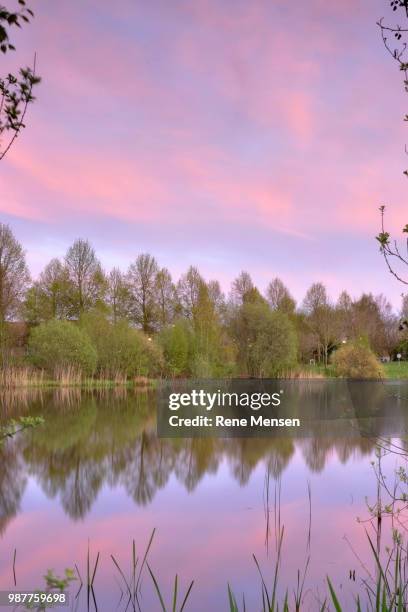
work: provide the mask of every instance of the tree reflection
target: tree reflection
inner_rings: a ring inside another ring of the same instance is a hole
[[[148,505],[154,498],[155,494],[167,484],[173,473],[189,493],[194,491],[206,474],[216,474],[222,462],[226,461],[233,476],[241,487],[246,485],[257,466],[264,464],[275,479],[279,478],[288,466],[298,447],[310,471],[318,473],[323,470],[329,457],[335,452],[340,461],[344,463],[357,453],[363,455],[371,453],[376,441],[361,437],[349,438],[323,435],[318,420],[310,422],[309,437],[298,440],[288,437],[267,437],[256,439],[233,438],[159,439],[156,434],[155,397],[153,392],[123,391],[118,392],[47,393],[30,404],[25,398],[24,411],[45,416],[45,425],[0,448],[0,533],[4,530],[8,522],[18,511],[26,483],[26,473],[32,474],[49,498],[58,498],[67,515],[74,520],[82,520],[91,509],[103,487],[123,487],[137,505]],[[315,391],[311,392],[311,410],[327,414],[327,397],[333,397],[330,389],[323,395],[320,388],[318,404],[313,404]],[[346,400],[341,412],[345,418],[350,418],[350,407]],[[299,396],[299,410],[309,395],[303,391]],[[367,419],[364,414],[360,424],[365,426]],[[22,413],[16,404],[16,414]]]
[[[27,480],[21,455],[17,447],[17,442],[10,440],[0,446],[0,536],[5,532],[7,526],[14,516],[16,516],[19,510],[22,497],[26,486]]]

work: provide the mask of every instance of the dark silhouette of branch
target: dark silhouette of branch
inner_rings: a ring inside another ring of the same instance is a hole
[[[36,56],[34,56],[33,67],[21,68],[18,77],[10,73],[4,78],[0,78],[0,162],[10,149],[21,131],[25,126],[24,122],[28,105],[34,101],[33,89],[41,80],[36,73]],[[25,0],[17,0],[21,10],[14,12],[8,11],[4,6],[0,5],[0,50],[3,54],[16,49],[10,41],[9,32],[13,26],[21,28],[23,23],[29,23],[34,14],[32,10],[27,7]],[[7,143],[2,142],[6,133],[11,133],[11,137]]]
[[[393,258],[408,266],[408,261],[407,256],[402,256],[401,254],[396,240],[391,241],[390,233],[385,230],[384,218],[385,214],[385,206],[383,205],[379,208],[381,215],[381,232],[376,236],[376,240],[380,243],[380,249],[390,273],[399,281],[408,286],[408,280],[406,280],[398,273],[395,270],[391,264],[391,259]],[[403,233],[408,233],[408,224],[402,229]],[[405,246],[408,254],[408,237]]]
[[[399,65],[399,69],[404,73],[404,89],[408,94],[408,59],[407,55],[408,45],[408,27],[403,28],[399,24],[392,26],[388,24],[384,24],[384,17],[376,23],[380,29],[382,39],[384,46],[387,51]],[[385,206],[380,206],[381,220],[381,230],[376,239],[380,245],[380,251],[383,256],[389,271],[397,280],[407,286],[408,282],[393,266],[393,262],[398,262],[408,267],[408,237],[405,244],[407,255],[401,253],[400,249],[396,240],[391,238],[390,234],[385,229],[384,220],[385,210]],[[408,0],[391,0],[390,5],[394,12],[401,8],[408,20]],[[408,224],[403,228],[402,232],[408,234]],[[408,114],[406,114],[403,121],[408,121]],[[408,177],[408,170],[404,170],[404,174]],[[408,155],[407,145],[404,152]],[[397,44],[395,47],[391,41]]]

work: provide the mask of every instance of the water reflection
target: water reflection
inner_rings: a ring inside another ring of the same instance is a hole
[[[18,513],[28,476],[33,476],[48,498],[57,498],[67,515],[73,520],[83,519],[91,509],[103,486],[123,487],[136,504],[142,506],[150,503],[159,489],[164,488],[172,474],[192,493],[206,474],[215,474],[223,460],[227,460],[233,476],[241,486],[246,485],[257,465],[264,461],[275,480],[285,471],[298,447],[310,471],[318,473],[323,470],[329,457],[335,452],[340,462],[345,463],[356,453],[367,455],[374,449],[375,440],[362,437],[346,438],[316,436],[297,440],[293,438],[231,439],[159,439],[156,435],[155,393],[151,391],[130,391],[122,388],[111,391],[81,391],[77,389],[58,389],[53,391],[13,394],[6,399],[3,395],[2,418],[23,414],[44,415],[45,425],[5,443],[0,451],[0,530],[4,531],[10,519]],[[314,410],[323,414],[328,408],[321,393]],[[363,406],[363,417],[368,417],[367,407]],[[316,421],[316,435],[320,425]]]
[[[20,453],[14,444],[5,444],[0,447],[0,464],[1,468],[0,473],[0,537],[5,531],[8,524],[13,517],[19,512],[21,500],[26,486],[27,479],[24,464]]]

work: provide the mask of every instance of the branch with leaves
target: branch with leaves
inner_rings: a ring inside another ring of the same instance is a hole
[[[398,261],[404,265],[408,265],[408,235],[404,247],[404,253],[402,253],[397,241],[397,240],[391,238],[390,233],[385,230],[385,224],[384,220],[385,212],[385,206],[383,205],[379,208],[381,215],[381,232],[376,236],[376,240],[380,243],[380,251],[382,254],[389,270],[396,278],[399,281],[408,286],[408,280],[404,279],[395,269],[392,264],[392,261]],[[408,224],[402,229],[403,234],[408,234]]]
[[[34,17],[34,14],[32,10],[26,6],[25,0],[17,0],[21,10],[15,11],[10,11],[4,6],[0,5],[0,51],[5,54],[10,50],[15,50],[14,46],[10,41],[9,34],[9,30],[13,27],[21,28],[23,23],[29,23],[30,19]]]
[[[13,419],[8,422],[4,425],[0,425],[0,446],[4,440],[14,437],[17,434],[29,428],[35,427],[44,423],[44,417],[36,417],[28,416],[26,417],[21,417],[17,420]]]
[[[398,24],[394,26],[384,23],[384,17],[377,22],[377,24],[380,30],[383,43],[387,51],[399,65],[399,69],[404,73],[404,88],[408,94],[408,27],[402,27]],[[403,10],[406,18],[408,19],[408,0],[391,0],[390,4],[393,11],[395,12],[399,9]],[[408,113],[404,117],[404,121],[408,121]],[[408,177],[408,170],[404,170],[404,174]],[[405,146],[405,151],[408,156],[408,150]]]
[[[36,57],[34,56],[33,67],[21,68],[17,77],[10,73],[5,77],[0,79],[0,160],[2,160],[9,150],[20,132],[25,126],[24,122],[28,105],[34,101],[33,88],[40,83],[41,79],[36,73]],[[0,5],[0,51],[4,54],[11,50],[15,50],[14,46],[10,41],[10,31],[12,27],[21,28],[23,23],[29,23],[34,14],[32,10],[26,6],[25,0],[17,0],[21,10],[13,12],[8,11],[4,6]],[[6,134],[10,134],[9,139],[4,142]]]
[[[399,69],[404,73],[404,88],[408,94],[408,27],[402,27],[399,25],[392,26],[388,24],[384,24],[383,18],[376,23],[380,29],[383,43],[387,51],[399,65]],[[383,256],[389,271],[397,280],[405,285],[408,285],[408,280],[396,269],[394,263],[408,266],[408,236],[402,252],[396,239],[392,239],[390,234],[385,228],[384,218],[385,216],[385,206],[383,205],[379,208],[381,215],[381,230],[376,238],[380,246],[380,251]],[[408,18],[408,0],[391,0],[390,5],[394,13],[400,9],[404,12],[405,18]],[[402,230],[403,234],[408,234],[408,223]],[[408,121],[408,114],[406,114],[403,121]],[[404,170],[404,174],[408,177],[408,170]],[[408,154],[408,150],[405,146],[405,153]]]

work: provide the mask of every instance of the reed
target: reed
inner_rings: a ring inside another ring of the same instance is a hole
[[[36,370],[30,367],[7,366],[0,369],[0,386],[8,389],[20,387],[40,386],[45,384],[45,376],[43,370]]]
[[[79,368],[70,364],[60,365],[55,367],[52,377],[48,376],[44,370],[34,368],[30,366],[8,366],[0,368],[0,388],[5,390],[29,388],[54,387],[78,387],[90,389],[99,388],[103,388],[110,389],[118,387],[136,387],[147,388],[153,385],[154,381],[146,377],[136,377],[132,379],[128,379],[125,373],[121,371],[107,371],[99,372],[96,376],[85,378]]]

